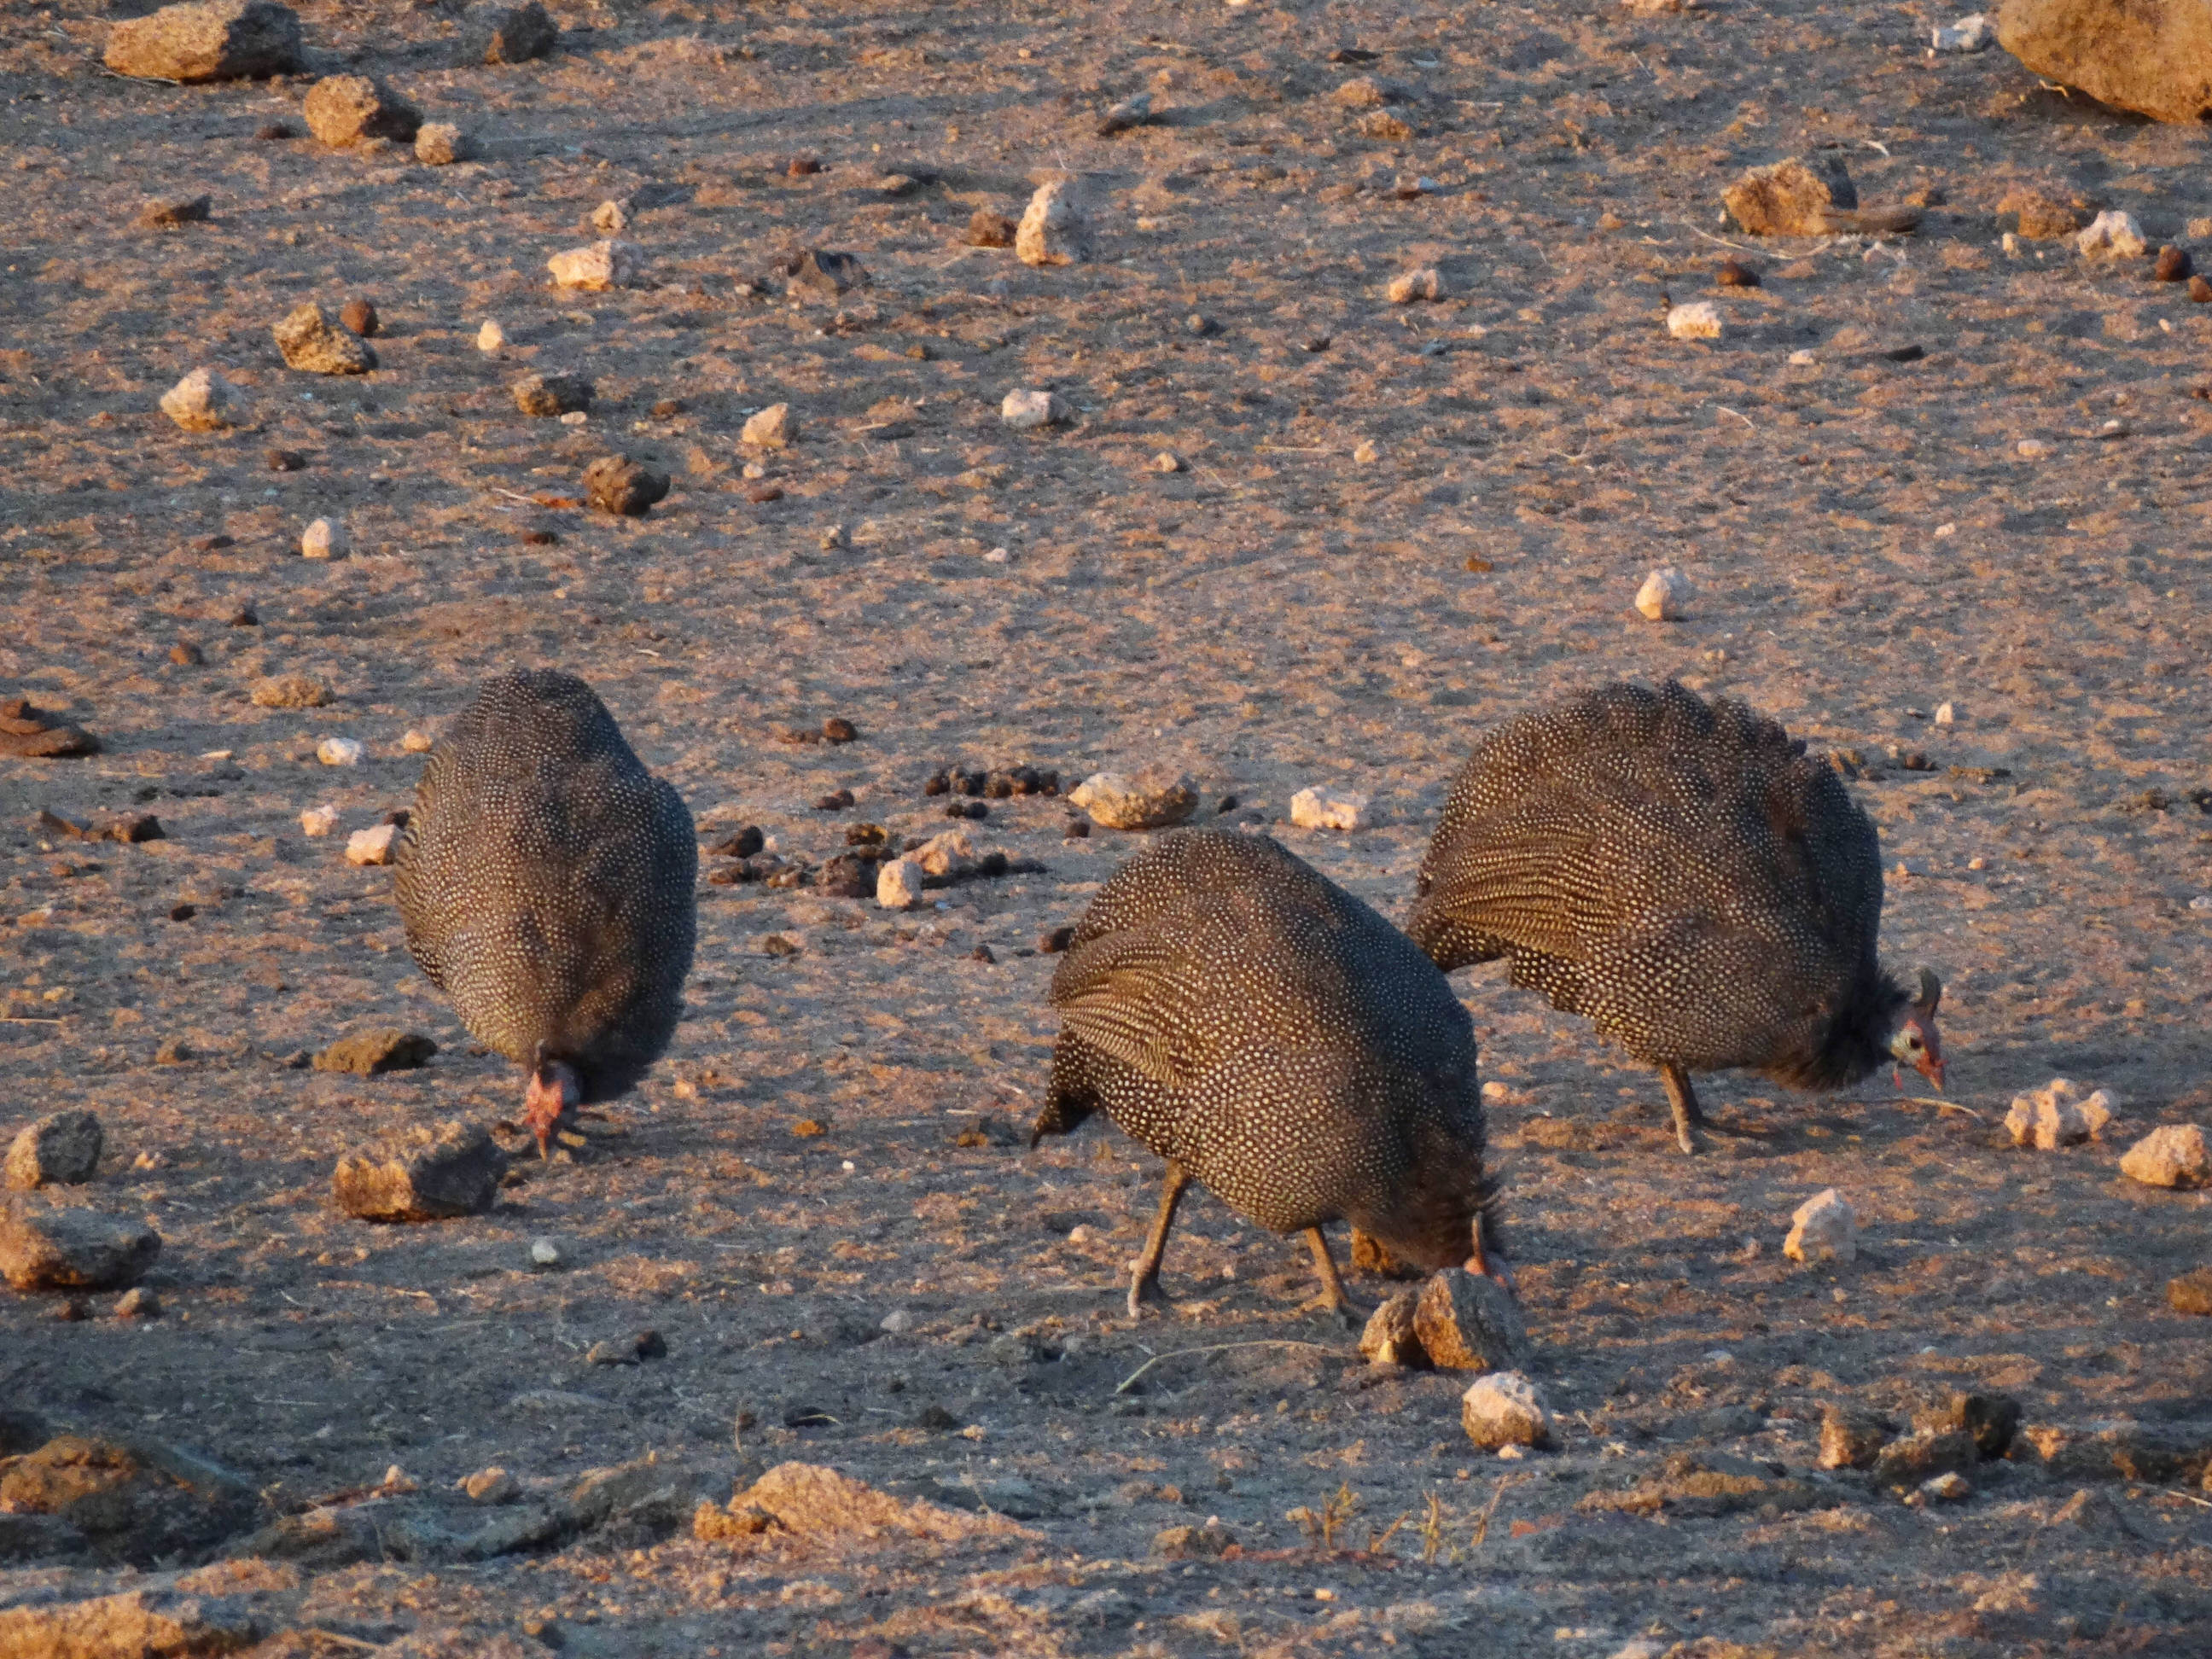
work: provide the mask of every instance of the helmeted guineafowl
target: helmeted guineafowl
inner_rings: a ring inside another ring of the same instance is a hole
[[[1542,990],[1557,1009],[1589,1016],[1600,1033],[1661,1071],[1682,1150],[1693,1152],[1701,1115],[1688,1073],[1747,1068],[1798,1089],[1844,1087],[1892,1060],[1913,1066],[1941,1088],[1944,1069],[1936,1017],[1941,983],[1923,968],[1915,990],[1883,969],[1876,951],[1884,886],[1877,831],[1833,770],[1741,702],[1703,699],[1673,681],[1658,690],[1612,684],[1510,721],[1485,738],[1456,779],[1420,873],[1409,934],[1443,970],[1505,957],[1513,983]]]
[[[479,1041],[530,1069],[525,1116],[544,1153],[555,1123],[567,1109],[629,1090],[668,1046],[681,1012],[681,993],[694,954],[696,848],[692,817],[675,788],[646,771],[599,696],[582,680],[562,672],[519,670],[489,680],[449,726],[430,753],[396,858],[395,890],[410,953]]]
[[[1280,1233],[1304,1232],[1329,1310],[1344,1319],[1351,1311],[1321,1226],[1346,1218],[1409,1263],[1489,1271],[1494,1262],[1473,1024],[1442,975],[1387,921],[1270,839],[1209,829],[1164,835],[1124,865],[1094,897],[1054,979],[1049,998],[1062,1017],[1048,1094],[1030,1139],[1073,1131],[1097,1109],[1168,1162],[1158,1218],[1133,1273],[1129,1311],[1158,1295],[1158,1267],[1178,1202],[1194,1177],[1251,1221]]]

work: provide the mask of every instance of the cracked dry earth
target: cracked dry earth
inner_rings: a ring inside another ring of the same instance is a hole
[[[447,6],[304,4],[319,64],[374,72],[483,145],[461,167],[255,137],[309,82],[173,88],[100,73],[105,12],[68,1],[0,19],[0,685],[99,734],[97,757],[0,762],[0,1129],[64,1106],[98,1111],[108,1152],[83,1200],[159,1228],[158,1321],[57,1320],[54,1297],[0,1295],[0,1404],[89,1432],[150,1433],[239,1470],[314,1549],[189,1581],[255,1600],[266,1653],[1352,1653],[2195,1654],[2212,1626],[2212,1356],[2162,1287],[2208,1257],[2208,1203],[2121,1179],[2118,1152],[2149,1127],[2208,1117],[2206,716],[2207,307],[2055,241],[1999,246],[2008,191],[2135,212],[2157,244],[2212,210],[2206,132],[2149,126],[2051,93],[2002,52],[1929,60],[1930,6],[1774,0],[1644,17],[1611,5],[669,3],[577,9],[544,63],[457,69]],[[405,956],[385,871],[343,862],[344,835],[407,803],[419,761],[399,745],[516,662],[584,674],[715,840],[749,823],[818,866],[860,819],[906,836],[947,827],[922,781],[948,764],[1127,769],[1166,760],[1395,918],[1454,768],[1494,721],[1610,676],[1737,692],[1848,763],[1892,866],[1886,945],[1942,972],[1954,1110],[1875,1081],[1826,1099],[1711,1079],[1712,1153],[1674,1155],[1657,1085],[1487,969],[1459,979],[1479,1027],[1510,1241],[1559,1446],[1509,1462],[1468,1443],[1450,1375],[1370,1375],[1305,1300],[1304,1253],[1194,1197],[1167,1257],[1168,1315],[1128,1322],[1120,1279],[1150,1213],[1158,1168],[1111,1133],[1024,1150],[1052,1042],[1039,936],[1072,921],[1136,838],[1066,839],[1062,799],[994,800],[977,840],[1045,869],[952,889],[928,912],[702,878],[699,963],[671,1056],[560,1163],[526,1162],[489,1215],[410,1228],[345,1220],[327,1200],[340,1152],[405,1125],[513,1114],[520,1084],[470,1041]],[[1960,1389],[2013,1396],[2030,1429],[1948,1506],[1815,1463],[1828,1407],[1905,1414]],[[928,1539],[784,1530],[701,1541],[688,1511],[793,1460],[1012,1527]],[[1743,167],[1824,149],[1874,203],[1942,192],[1916,236],[1753,243],[1718,222],[1718,193]],[[685,1501],[471,1560],[487,1517],[453,1483],[489,1464],[547,1493],[653,1451]],[[1082,174],[1101,257],[1042,272],[958,240],[977,207],[1014,215],[1044,168]],[[286,370],[268,331],[297,303],[362,295],[382,313],[377,372],[342,381]],[[2013,1150],[1998,1126],[2012,1093],[2063,1073],[2122,1097],[2106,1139],[2057,1153]],[[630,198],[650,287],[556,293],[544,266],[610,198]],[[0,1569],[0,1609],[173,1580],[191,1561],[64,1559]],[[641,521],[548,507],[615,448],[672,472],[675,491]],[[434,1036],[427,1067],[368,1079],[294,1069],[289,1058],[372,1024]],[[1806,1269],[1778,1250],[1792,1209],[1832,1185],[1858,1209],[1860,1258]],[[240,386],[244,428],[185,434],[155,404],[203,363]],[[579,428],[519,416],[506,388],[530,369],[588,374],[599,399]],[[764,272],[805,245],[856,254],[872,285],[795,303]],[[1371,793],[1379,821],[1348,836],[1290,829],[1288,797],[1308,782]],[[142,846],[52,841],[33,821],[139,809],[167,831]],[[799,436],[746,480],[739,424],[780,401]],[[1023,436],[997,417],[1013,387],[1056,390],[1073,423]],[[1695,584],[1684,619],[1647,624],[1628,601],[1666,563]],[[257,708],[249,685],[290,672],[328,683],[324,708]],[[210,222],[140,231],[143,198],[207,191]],[[1227,1557],[1156,1555],[1156,1533],[1218,1519]],[[1359,73],[1415,88],[1380,119],[1333,96]],[[1723,338],[1669,341],[1666,303],[1714,299]],[[587,1347],[651,1326],[665,1358],[587,1366]],[[354,556],[302,561],[301,526],[343,515]],[[1096,112],[1149,87],[1154,122],[1098,139]],[[1764,287],[1715,290],[1721,240],[1749,249]],[[1435,265],[1445,298],[1393,308],[1389,276]],[[841,747],[776,740],[836,714],[863,733]],[[364,744],[358,769],[317,764],[326,736]]]

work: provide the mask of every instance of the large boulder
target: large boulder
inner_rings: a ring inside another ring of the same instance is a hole
[[[471,7],[463,19],[462,30],[464,62],[474,64],[514,64],[547,56],[557,42],[560,27],[537,0],[518,6],[488,3]]]
[[[304,68],[299,15],[289,8],[270,0],[210,0],[209,3],[172,4],[148,15],[117,22],[110,31],[105,52],[106,67],[122,76],[191,82],[262,77],[295,72]]]
[[[390,1223],[428,1221],[478,1213],[490,1207],[507,1169],[506,1158],[483,1127],[447,1120],[434,1126],[418,1126],[342,1158],[333,1175],[333,1197],[340,1210],[360,1219]]]
[[[0,1276],[18,1291],[122,1289],[137,1282],[159,1255],[161,1240],[151,1228],[89,1208],[58,1206],[27,1197],[11,1200],[0,1212]]]
[[[2110,105],[2172,123],[2195,123],[2212,118],[2212,6],[2201,0],[2005,0],[1997,13],[1997,39],[2004,49],[2036,73],[2082,91]]]

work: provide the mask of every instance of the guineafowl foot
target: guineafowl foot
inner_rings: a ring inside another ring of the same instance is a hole
[[[1669,1062],[1661,1065],[1660,1073],[1672,1110],[1678,1145],[1686,1155],[1697,1155],[1703,1148],[1703,1139],[1696,1131],[1706,1121],[1686,1072],[1680,1066]]]
[[[1159,1287],[1158,1274],[1167,1238],[1178,1206],[1191,1178],[1178,1161],[1169,1159],[1166,1165],[1160,1202],[1153,1229],[1139,1257],[1133,1262],[1127,1309],[1132,1320],[1140,1318],[1142,1304],[1151,1302],[1164,1304],[1169,1299]]]
[[[1144,1309],[1148,1305],[1158,1310],[1164,1310],[1172,1305],[1173,1299],[1161,1287],[1156,1273],[1149,1276],[1133,1275],[1127,1302],[1127,1311],[1132,1321],[1144,1318]]]
[[[1322,1296],[1312,1304],[1348,1331],[1359,1331],[1369,1311],[1350,1299],[1343,1286],[1322,1231],[1317,1226],[1307,1229],[1305,1234],[1322,1285]]]

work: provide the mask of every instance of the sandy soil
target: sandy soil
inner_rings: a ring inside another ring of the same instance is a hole
[[[414,1631],[582,1654],[911,1653],[1612,1652],[1638,1635],[1719,1653],[2200,1652],[2212,1611],[2212,1495],[2103,1468],[2101,1525],[2053,1524],[2083,1474],[1989,1464],[1966,1504],[1924,1510],[1844,1480],[1808,1510],[1646,1516],[1588,1505],[1692,1455],[1811,1468],[1821,1409],[2001,1389],[2038,1425],[2132,1419],[2212,1445],[2212,1357],[2162,1286],[2207,1257],[2212,1207],[2118,1177],[2135,1132],[2212,1113],[2206,1032],[2212,818],[2203,815],[2209,307],[2049,242],[1999,248],[2007,191],[2130,210],[2159,241],[2212,209],[2206,132],[2154,128],[2049,93],[2003,53],[1928,59],[1931,6],[1783,1],[1639,18],[1613,6],[660,4],[562,11],[559,54],[518,69],[453,68],[454,11],[379,3],[303,5],[310,43],[481,137],[486,159],[449,169],[257,137],[309,83],[173,88],[100,73],[98,7],[15,8],[1,23],[0,684],[99,732],[98,757],[0,763],[0,1127],[66,1104],[100,1113],[110,1148],[92,1200],[159,1227],[161,1321],[57,1322],[50,1299],[0,1296],[0,1402],[172,1437],[246,1471],[280,1510],[403,1468],[424,1489],[410,1512],[464,1524],[453,1480],[489,1463],[544,1480],[660,1450],[715,1498],[787,1457],[1021,1516],[1034,1540],[831,1548],[597,1534],[540,1557],[374,1561],[312,1574],[289,1653],[345,1653]],[[1826,1100],[1711,1079],[1718,1150],[1694,1164],[1672,1153],[1657,1085],[1488,971],[1462,977],[1480,1035],[1513,1247],[1562,1449],[1502,1463],[1466,1443],[1449,1377],[1362,1381],[1351,1343],[1306,1313],[1303,1253],[1196,1198],[1167,1259],[1174,1312],[1133,1327],[1119,1298],[1157,1170],[1110,1133],[1022,1151],[1052,1041],[1039,934],[1074,919],[1132,840],[1064,841],[1061,801],[995,801],[978,838],[1048,871],[963,888],[927,918],[795,890],[704,884],[690,1012],[670,1058],[571,1162],[537,1166],[483,1219],[378,1229],[329,1208],[334,1158],[375,1131],[513,1111],[520,1085],[468,1039],[405,956],[385,872],[346,866],[343,835],[407,802],[418,763],[399,744],[517,661],[585,674],[714,836],[749,823],[818,862],[857,818],[918,834],[945,826],[922,781],[943,765],[1182,766],[1353,890],[1398,916],[1452,769],[1492,722],[1604,676],[1675,676],[1745,696],[1820,747],[1858,751],[1892,877],[1887,944],[1941,970],[1956,1113],[1899,1098],[1886,1078]],[[1755,246],[1763,288],[1716,290],[1719,190],[1746,165],[1834,148],[1875,203],[1942,192],[1917,236]],[[1038,173],[1085,176],[1102,258],[1046,272],[958,240],[977,206],[1016,215]],[[377,373],[344,382],[286,370],[268,331],[295,304],[363,295],[382,313]],[[1996,1127],[2012,1093],[2062,1073],[2118,1091],[2126,1118],[2109,1145],[2015,1152]],[[608,198],[631,197],[653,288],[557,294],[544,267]],[[641,522],[538,506],[617,447],[672,471],[676,492]],[[293,1069],[288,1058],[373,1024],[434,1036],[430,1066],[369,1080]],[[1859,1208],[1864,1254],[1839,1271],[1780,1258],[1790,1211],[1831,1184]],[[874,282],[838,301],[786,302],[768,267],[810,243],[858,254]],[[202,363],[241,386],[246,429],[181,434],[155,403]],[[531,368],[588,373],[600,400],[580,429],[518,416],[505,388]],[[1282,823],[1304,783],[1372,793],[1382,821],[1346,837]],[[168,830],[147,845],[48,843],[31,821],[140,808]],[[1393,140],[1329,95],[1361,72],[1420,88]],[[1195,1564],[1151,1557],[1154,1532],[1217,1516],[1246,1553]],[[743,416],[782,400],[801,441],[744,479]],[[1013,386],[1056,388],[1076,423],[1017,436],[996,411]],[[1655,564],[1697,584],[1686,619],[1651,625],[1628,602]],[[298,671],[331,684],[325,708],[256,708],[252,681]],[[669,1353],[638,1368],[586,1367],[586,1346],[651,1325]],[[1286,1514],[1345,1488],[1358,1510],[1323,1550]],[[143,198],[207,191],[211,222],[140,230]],[[1667,300],[1715,300],[1724,339],[1669,341]],[[1398,310],[1382,286],[1411,265],[1439,266],[1449,298]],[[1160,119],[1100,140],[1095,112],[1145,87]],[[345,516],[355,556],[302,561],[302,525]],[[842,748],[776,740],[836,714],[865,733]],[[357,770],[315,763],[329,735],[367,745]],[[537,1236],[563,1240],[565,1270],[530,1271]],[[298,814],[327,802],[340,834],[306,839]],[[56,1579],[0,1572],[0,1603]]]

